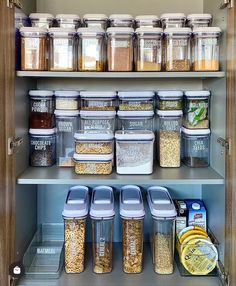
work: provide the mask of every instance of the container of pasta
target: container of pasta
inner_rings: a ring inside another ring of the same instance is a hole
[[[83,186],[77,186],[70,188],[66,201],[62,215],[64,219],[64,228],[65,250],[65,269],[66,273],[80,273],[84,271],[85,245],[86,219],[88,214],[89,202],[89,191],[87,187]]]

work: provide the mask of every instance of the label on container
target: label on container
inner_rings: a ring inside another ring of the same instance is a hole
[[[172,39],[172,46],[175,47],[184,47],[188,45],[188,39]]]
[[[31,112],[46,113],[50,113],[50,107],[47,100],[42,100],[38,101],[34,100],[33,102],[32,100],[31,107]]]
[[[25,47],[25,51],[34,50],[39,50],[40,44],[40,38],[27,38],[29,39],[25,39],[24,42]]]
[[[33,148],[34,146],[34,150],[46,151],[47,150],[47,146],[51,146],[52,144],[52,142],[48,140],[31,140],[30,143]]]
[[[100,236],[99,243],[99,255],[100,257],[104,257],[105,255],[105,238],[101,237]]]
[[[193,147],[193,151],[205,151],[207,148],[204,141],[202,140],[198,140],[194,141],[193,145],[192,149]]]
[[[45,254],[48,255],[46,254],[51,255],[54,254],[52,255],[56,254],[56,249],[51,248],[47,248],[39,247],[37,249],[37,254]]]
[[[57,125],[58,125],[57,131],[60,132],[66,133],[70,133],[74,132],[73,123],[74,122],[63,121],[59,121]]]
[[[97,130],[102,129],[107,129],[112,130],[113,128],[113,119],[112,122],[108,119],[86,119],[81,122],[81,123],[84,129],[84,130],[97,129]]]
[[[131,236],[129,237],[129,241],[130,255],[132,256],[136,256],[137,254],[136,238],[137,237]]]
[[[111,41],[111,47],[114,48],[129,48],[130,46],[130,41],[124,40],[123,41],[119,40],[114,40],[116,41]]]
[[[206,38],[204,39],[204,38],[200,40],[202,41],[200,41],[203,46],[212,46],[215,45],[213,46],[217,45],[217,39],[215,38]]]
[[[146,49],[160,49],[161,47],[161,41],[159,40],[145,40],[142,42],[141,43],[140,47]]]
[[[73,67],[73,43],[71,39],[60,39],[54,38],[53,41],[53,66],[54,68],[63,69],[72,69]]]
[[[80,41],[82,41],[82,52],[81,56],[83,60],[84,65],[89,67],[91,64],[94,65],[94,61],[101,61],[101,54],[102,42],[99,42],[99,40],[95,38],[91,39],[87,38],[84,38]]]
[[[180,125],[179,120],[163,120],[163,122],[161,124],[161,130],[172,131],[179,131],[180,129]]]
[[[110,101],[105,101],[101,100],[99,101],[87,101],[87,107],[107,107],[111,105]]]
[[[127,125],[129,125],[130,128],[146,129],[144,125],[144,121],[137,121],[131,120],[133,121],[129,121]]]

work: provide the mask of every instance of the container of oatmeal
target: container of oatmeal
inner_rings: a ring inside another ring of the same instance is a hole
[[[116,92],[114,91],[82,91],[80,92],[81,102],[81,110],[98,111],[115,111],[116,109],[116,102],[117,104],[116,97]]]
[[[185,14],[181,13],[165,13],[167,14],[162,14],[161,17],[162,28],[164,29],[169,28],[180,28],[185,26],[186,18]]]
[[[74,14],[58,14],[57,16],[56,14],[56,19],[57,23],[60,28],[69,28],[78,29],[81,23],[80,18],[78,15]]]
[[[107,15],[103,14],[85,14],[83,17],[83,23],[85,27],[96,27],[101,28],[105,30],[107,29],[108,23],[108,19]]]
[[[191,28],[203,27],[207,27],[211,26],[212,22],[212,15],[210,14],[191,14],[187,16],[187,25]]]
[[[141,191],[138,186],[128,185],[121,188],[120,195],[120,215],[122,219],[122,230],[123,258],[123,271],[126,273],[131,273],[133,274],[142,272],[143,258],[143,224],[145,213]]]
[[[183,106],[183,91],[171,90],[165,90],[161,91],[158,91],[157,95],[158,97],[158,109],[161,110],[182,110]]]
[[[134,26],[135,21],[132,15],[128,14],[113,14],[109,16],[109,19],[110,27],[129,27],[133,28]]]
[[[145,27],[150,28],[160,27],[160,19],[155,15],[138,15],[140,16],[136,16],[135,19],[136,26],[137,28],[141,28]]]
[[[53,23],[54,17],[52,14],[44,13],[32,13],[29,15],[29,19],[30,17],[32,27],[46,28],[47,29],[51,27],[52,27]]]
[[[86,220],[88,214],[89,204],[89,191],[88,187],[82,186],[76,186],[71,188],[70,188],[62,214],[64,221],[64,229],[65,251],[65,269],[66,273],[80,273],[84,271],[85,247]]]
[[[118,92],[119,104],[119,110],[122,111],[153,111],[154,107],[154,100],[155,92],[151,91],[120,91]]]
[[[63,90],[57,90],[59,91],[55,91],[55,101],[56,109],[59,110],[78,110],[79,106],[79,102],[78,100],[79,96],[79,92],[70,90],[69,91]]]
[[[90,215],[92,222],[92,239],[93,261],[93,272],[99,274],[106,273],[110,273],[112,270],[113,248],[114,219],[115,215],[113,188],[106,186],[100,186],[93,189],[91,201]]]

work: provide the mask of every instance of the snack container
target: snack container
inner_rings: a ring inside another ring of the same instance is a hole
[[[29,19],[30,17],[32,27],[44,28],[49,29],[51,27],[52,27],[53,22],[54,18],[55,17],[51,14],[45,13],[32,13],[29,15]]]
[[[157,95],[158,99],[158,109],[161,110],[182,110],[183,108],[183,91],[171,90],[165,90],[161,91],[158,91]]]
[[[212,15],[210,14],[191,14],[187,16],[187,24],[190,28],[205,27],[210,27],[212,23]]]
[[[110,27],[128,27],[133,28],[134,26],[135,21],[132,15],[128,14],[113,14],[109,16],[109,21]]]
[[[152,28],[160,27],[160,19],[155,15],[140,15],[135,17],[135,23],[137,28],[141,28],[145,27]]]
[[[180,28],[185,26],[186,18],[185,14],[181,13],[165,13],[167,14],[162,14],[161,17],[162,28],[164,29],[169,28]]]
[[[85,27],[96,27],[101,28],[105,30],[107,29],[108,23],[108,17],[104,14],[85,14],[83,17],[83,23]]]
[[[57,90],[59,91],[55,91],[55,106],[57,110],[78,110],[79,108],[79,103],[78,99],[79,97],[79,93],[78,91],[68,90]]]
[[[57,16],[56,14],[56,19],[57,23],[60,28],[68,28],[78,29],[81,24],[80,17],[78,15],[74,14],[58,14]]]
[[[154,107],[154,100],[155,92],[151,91],[120,91],[118,92],[119,104],[119,110],[122,111],[153,111]]]
[[[82,91],[80,92],[81,100],[81,110],[98,111],[115,111],[116,109],[116,102],[117,104],[116,97],[116,92],[114,91]]]

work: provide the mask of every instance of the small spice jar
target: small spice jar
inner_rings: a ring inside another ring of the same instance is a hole
[[[87,28],[80,28],[76,31],[79,37],[78,44],[78,71],[88,71],[101,72],[105,70],[105,32],[102,28],[94,27],[89,27]]]
[[[78,110],[79,106],[78,97],[79,99],[79,92],[70,90],[70,91],[63,90],[57,91],[55,91],[55,105],[57,110]]]
[[[30,99],[30,122],[29,124],[30,128],[40,129],[42,128],[46,129],[50,129],[54,127],[55,123],[54,118],[54,106],[53,91],[41,90],[31,90],[29,91]]]
[[[182,116],[182,111],[166,111],[158,110],[157,112],[159,119],[159,132],[158,136],[159,138],[158,144],[159,156],[160,167],[180,167],[181,145],[181,138]]]
[[[133,40],[134,30],[131,28],[117,27],[107,28],[108,44],[107,51],[108,71],[132,71],[133,69]]]
[[[166,14],[162,14],[161,17],[162,28],[164,29],[169,28],[180,28],[185,26],[186,19],[186,15],[182,13],[168,13]]]
[[[164,30],[164,48],[165,46],[164,55],[164,63],[166,71],[190,71],[191,67],[190,52],[190,45],[191,29],[189,28],[168,28]]]
[[[210,91],[186,91],[184,97],[184,112],[183,125],[185,128],[192,129],[207,129],[209,128],[210,116]]]
[[[56,162],[56,140],[55,129],[31,129],[29,130],[30,138],[30,165],[34,167],[49,167],[55,164]]]
[[[29,15],[29,19],[30,17],[32,27],[37,27],[44,28],[48,29],[48,28],[52,27],[53,22],[54,18],[55,17],[51,14],[45,13],[32,13]]]
[[[117,103],[116,98],[116,92],[114,91],[82,91],[80,92],[81,102],[81,110],[100,111],[115,111]]]
[[[75,35],[76,33],[74,29],[62,28],[50,28],[49,30],[50,42],[50,53],[49,70],[52,71],[75,71],[76,69],[76,63],[75,40]]]
[[[193,71],[218,71],[220,68],[220,55],[219,53],[220,49],[220,45],[219,41],[221,33],[221,29],[217,27],[201,27],[199,28],[193,28],[193,32],[192,55]]]
[[[28,70],[43,71],[47,69],[46,52],[47,31],[45,28],[31,27],[23,27],[20,29],[21,39],[21,70]]]
[[[207,27],[211,26],[212,22],[212,15],[210,14],[191,14],[187,16],[187,25],[191,28],[203,27]]]
[[[155,93],[152,91],[120,91],[118,92],[119,102],[119,110],[122,111],[153,111],[154,107],[154,99]]]
[[[109,16],[109,19],[110,27],[128,27],[133,28],[135,22],[133,16],[129,14],[113,14]]]
[[[163,32],[161,28],[148,28],[144,27],[146,28],[140,28],[136,29],[135,33],[136,35],[136,50],[135,70],[138,71],[161,71],[162,63],[162,38]]]
[[[152,28],[159,27],[160,25],[160,20],[157,16],[153,15],[140,15],[135,17],[135,23],[137,28],[141,28],[145,27]]]
[[[78,15],[74,14],[60,14],[56,15],[56,20],[59,27],[61,28],[78,29],[81,24],[80,17]]]
[[[157,96],[158,94],[158,109],[161,110],[182,110],[183,106],[183,91],[171,90],[165,90],[161,91],[158,91]]]
[[[107,29],[108,23],[108,19],[107,15],[103,14],[85,14],[83,17],[83,23],[85,27],[96,27],[101,28],[105,30]]]

